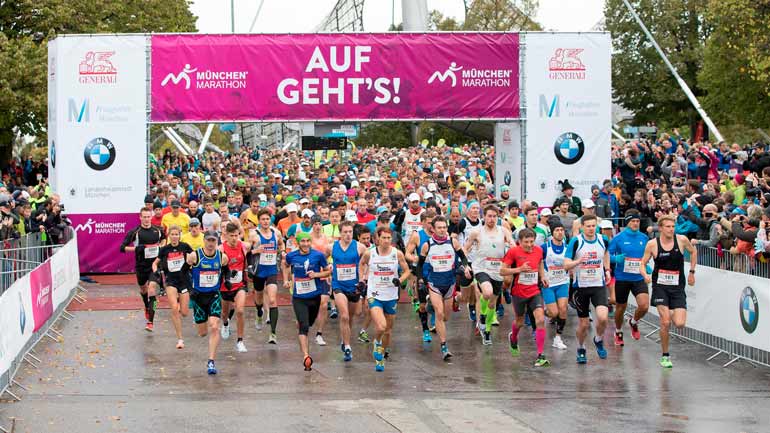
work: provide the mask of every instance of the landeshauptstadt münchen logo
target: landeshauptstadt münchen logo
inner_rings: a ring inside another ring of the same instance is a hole
[[[564,164],[570,165],[578,162],[582,157],[584,153],[584,140],[577,134],[572,132],[568,132],[560,135],[556,140],[554,144],[554,153],[557,159]]]
[[[754,332],[758,326],[759,314],[759,309],[758,300],[752,288],[747,286],[743,290],[740,297],[739,306],[739,312],[741,324],[745,331],[750,334]]]
[[[90,141],[86,146],[84,150],[84,158],[87,165],[94,170],[101,171],[110,167],[115,160],[116,154],[114,144],[106,138],[99,137]]]

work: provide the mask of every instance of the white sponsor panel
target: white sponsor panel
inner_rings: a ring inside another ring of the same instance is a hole
[[[575,188],[575,196],[590,197],[590,186],[611,177],[611,69],[611,46],[609,33],[584,33],[578,34],[560,33],[527,33],[524,46],[526,51],[524,68],[526,104],[526,197],[548,207],[562,193],[557,181],[567,179]]]
[[[686,286],[687,304],[687,327],[762,350],[770,351],[770,281],[764,278],[702,266],[697,267],[695,286]],[[657,309],[651,306],[648,314],[658,316]],[[633,305],[637,305],[632,295],[628,301]],[[689,271],[689,263],[685,263],[685,272]]]
[[[56,142],[57,122],[57,106],[56,99],[57,95],[56,76],[57,69],[56,40],[52,40],[48,42],[48,71],[47,82],[48,89],[47,100],[48,122],[48,133],[47,137],[48,143],[48,182],[55,192],[57,189],[57,174],[56,170],[57,164]]]
[[[67,300],[72,290],[76,287],[79,282],[80,275],[78,261],[78,255],[77,240],[75,239],[62,246],[51,258],[51,269],[53,289],[53,308],[56,309],[60,305]]]
[[[514,198],[518,198],[522,196],[521,131],[520,123],[515,122],[511,123],[495,123],[495,191],[496,197],[500,198],[501,187],[504,185],[508,186],[510,191],[510,197]]]
[[[30,283],[29,274],[18,280],[0,296],[0,374],[4,373],[10,368],[11,363],[22,349],[32,335],[35,324],[33,317],[32,302],[30,294]]]
[[[130,36],[60,37],[49,45],[49,68],[55,70],[55,81],[49,70],[49,156],[56,155],[49,160],[49,168],[53,168],[52,183],[71,213],[110,213],[135,212],[137,204],[142,202],[146,187],[147,151],[146,147],[147,73],[146,65],[147,37],[140,35]]]

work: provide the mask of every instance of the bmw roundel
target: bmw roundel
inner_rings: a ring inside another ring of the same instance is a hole
[[[55,141],[52,140],[50,146],[50,152],[49,159],[52,167],[55,168],[56,164],[56,158]]]
[[[747,286],[744,289],[741,294],[739,304],[739,310],[741,325],[747,333],[753,333],[756,329],[758,325],[759,315],[759,309],[758,300],[752,288]]]
[[[104,170],[110,167],[114,163],[116,155],[114,144],[109,140],[101,136],[90,141],[86,146],[84,152],[84,158],[87,165],[91,168],[98,171]]]
[[[560,135],[556,140],[554,144],[554,154],[559,161],[565,164],[569,165],[577,163],[582,157],[584,153],[584,140],[577,134],[572,132],[568,132]]]

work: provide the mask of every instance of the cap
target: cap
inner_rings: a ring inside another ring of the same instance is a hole
[[[416,193],[412,192],[408,197],[408,201],[411,202],[416,201],[420,201],[420,196]]]
[[[144,202],[142,202],[146,204],[149,203],[153,203],[154,200],[152,196],[148,194],[144,198]]]
[[[552,212],[550,208],[544,208],[540,213],[540,215],[541,217],[546,216],[551,216],[552,214]]]
[[[306,239],[310,240],[311,238],[310,233],[300,231],[300,232],[296,234],[295,238],[298,242],[302,240]]]
[[[368,179],[369,182],[373,182],[377,181],[377,178],[374,176],[370,176]]]
[[[177,200],[175,200],[171,202],[171,207],[174,208],[179,208],[181,207],[181,203]]]
[[[308,209],[304,209],[301,214],[302,217],[313,217],[315,214],[312,210]]]
[[[603,219],[599,225],[600,229],[612,229],[613,227],[613,225],[611,221],[607,219]]]
[[[431,199],[435,196],[430,192],[426,192],[424,195],[424,199],[427,200]]]
[[[189,226],[197,226],[201,224],[200,220],[198,218],[194,217],[192,218],[191,218],[189,222]]]
[[[434,183],[429,183],[427,187],[428,191],[432,192],[436,192],[437,190],[437,185]]]
[[[209,240],[211,239],[218,240],[219,238],[216,232],[212,230],[211,230],[204,232],[204,240]]]
[[[302,198],[299,202],[301,204],[309,204],[310,202],[310,200],[309,199],[305,197],[306,198]]]
[[[7,195],[3,195],[1,196],[0,197],[0,207],[6,207],[10,206],[11,196]]]
[[[582,207],[587,209],[592,208],[596,207],[595,206],[594,202],[590,199],[585,199],[582,204]]]
[[[267,201],[267,196],[264,194],[259,194],[258,197],[259,201]]]
[[[237,185],[240,186],[245,186],[246,184],[246,180],[241,178],[239,180],[238,178]]]
[[[163,206],[159,200],[155,200],[153,203],[153,209],[162,209]]]
[[[286,210],[288,213],[297,212],[298,210],[296,203],[292,202],[286,205]]]
[[[357,180],[353,180],[351,183],[351,188],[359,187],[359,182]]]
[[[595,190],[601,190],[601,188],[597,185],[595,184],[591,186],[591,191],[593,192]]]

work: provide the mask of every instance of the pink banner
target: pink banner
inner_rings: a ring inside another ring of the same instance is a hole
[[[426,34],[390,33],[383,34],[183,35],[152,35],[152,66],[151,77],[152,121],[165,122],[190,121],[271,120],[294,121],[306,120],[429,119],[510,119],[519,117],[519,35],[511,33]]]
[[[32,304],[32,310],[34,322],[34,332],[41,328],[51,316],[53,312],[52,285],[51,264],[49,259],[30,272],[30,289]]]
[[[68,215],[78,235],[78,250],[81,273],[129,273],[134,271],[134,253],[120,253],[120,246],[128,232],[140,224],[139,216],[136,212],[129,214],[72,214]]]

